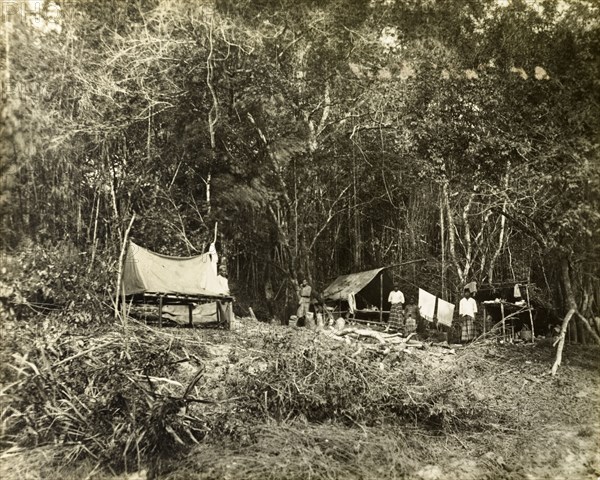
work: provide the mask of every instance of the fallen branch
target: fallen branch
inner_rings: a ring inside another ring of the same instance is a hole
[[[363,329],[352,327],[347,327],[337,334],[342,337],[347,335],[352,336],[372,338],[376,339],[381,345],[396,344],[407,344],[416,333],[411,333],[408,337],[404,338],[399,335],[401,334],[388,334],[369,329]],[[423,346],[420,342],[418,345]]]
[[[407,343],[407,339],[395,337],[395,338],[388,339],[382,343],[381,341],[376,345],[364,343],[360,338],[362,336],[352,332],[344,331],[342,336],[330,332],[326,335],[331,339],[351,345],[352,343],[350,339],[351,337],[358,345],[358,350],[351,356],[353,357],[358,355],[365,350],[382,352],[381,348],[385,346],[387,350],[391,349],[406,351],[409,347],[418,348],[422,348],[424,344],[421,342],[415,342]],[[371,335],[361,335],[370,338],[378,338]]]
[[[341,331],[338,335],[343,336],[347,335],[354,334],[365,337],[373,338],[377,340],[380,344],[385,345],[386,341],[384,335],[379,332],[372,330],[364,329],[360,329],[352,327],[348,327]]]
[[[558,345],[555,361],[551,371],[552,375],[555,375],[559,366],[560,366],[562,359],[562,355],[565,339],[565,334],[570,320],[577,310],[571,308],[566,315],[562,323],[561,330],[559,336],[552,345],[554,346]]]
[[[114,343],[114,340],[100,344],[80,352],[74,355],[53,364],[51,368],[54,368],[68,362],[85,355],[94,351],[110,345]]]

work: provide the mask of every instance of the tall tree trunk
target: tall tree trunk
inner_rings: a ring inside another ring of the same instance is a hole
[[[564,293],[564,300],[569,310],[563,321],[559,337],[555,344],[558,343],[556,358],[552,370],[552,375],[555,375],[557,370],[561,363],[562,359],[562,355],[565,339],[565,333],[572,317],[576,314],[579,319],[586,330],[598,344],[600,342],[600,338],[592,329],[587,321],[578,311],[571,280],[571,271],[568,258],[564,256],[561,260],[561,281]]]
[[[555,375],[561,363],[562,359],[562,354],[564,346],[565,340],[565,336],[569,323],[575,312],[575,309],[570,309],[564,319],[562,325],[559,337],[555,344],[558,343],[556,358],[551,371],[552,375]]]
[[[442,194],[447,217],[447,228],[449,244],[449,253],[450,259],[454,265],[459,279],[462,284],[466,283],[466,279],[463,270],[459,264],[456,252],[456,230],[453,212],[450,205],[448,186],[448,182],[446,179],[442,184]]]
[[[444,202],[443,197],[444,196],[440,195],[440,203],[439,207],[440,221],[440,230],[441,252],[441,294],[443,298],[448,298],[446,294],[446,284],[445,280],[446,276],[446,269],[445,246],[445,242],[444,219]]]
[[[211,155],[209,169],[205,182],[206,190],[207,213],[211,214],[211,183],[212,163],[216,156],[216,128],[219,118],[219,105],[218,100],[214,86],[214,76],[213,72],[214,66],[214,56],[213,33],[214,28],[212,15],[211,17],[208,32],[209,53],[206,62],[207,71],[206,76],[206,81],[211,97],[212,103],[208,115],[208,121],[209,135],[211,150]]]
[[[503,248],[504,242],[506,219],[505,215],[501,215],[500,222],[500,231],[499,236],[498,247],[495,251],[490,261],[488,272],[488,282],[493,284],[493,278],[495,263],[501,252]],[[507,163],[507,170],[504,179],[504,187],[505,191],[508,191],[509,184],[510,164],[510,160]],[[508,197],[505,197],[503,204],[502,211],[506,211],[507,207]]]
[[[354,243],[354,263],[356,268],[360,269],[361,265],[361,244],[360,221],[358,213],[357,187],[356,168],[356,160],[353,152],[353,162],[352,166],[353,178],[353,210]]]
[[[272,221],[276,225],[278,233],[279,246],[282,253],[282,259],[285,264],[281,266],[282,270],[287,274],[289,279],[296,288],[299,284],[299,280],[296,266],[297,262],[297,258],[292,247],[289,237],[289,235],[282,223],[281,217],[271,204],[268,208]]]
[[[463,210],[462,215],[464,227],[465,260],[463,272],[464,282],[468,280],[472,264],[473,256],[473,245],[469,220],[469,215],[475,196],[474,192],[469,195],[468,201]]]

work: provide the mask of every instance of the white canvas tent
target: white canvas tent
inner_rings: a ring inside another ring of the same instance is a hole
[[[230,296],[226,279],[217,275],[211,253],[207,253],[190,257],[176,257],[155,253],[130,241],[123,269],[123,286],[126,299],[134,303],[159,304],[159,324],[162,324],[163,305],[175,306],[188,305],[188,320],[191,326],[194,322],[194,309],[204,317],[214,317],[215,321],[229,323],[232,317],[232,297]],[[174,313],[182,308],[167,307]]]

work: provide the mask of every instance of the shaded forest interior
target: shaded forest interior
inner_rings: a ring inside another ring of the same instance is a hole
[[[251,304],[259,314],[285,319],[295,306],[297,285],[306,277],[318,291],[340,274],[425,259],[391,271],[413,304],[418,286],[454,303],[465,283],[533,282],[532,301],[550,324],[575,308],[578,334],[596,338],[600,297],[599,266],[600,196],[598,59],[600,40],[598,7],[586,2],[524,2],[471,1],[397,2],[380,0],[190,2],[166,0],[135,2],[69,2],[35,13],[16,10],[2,26],[3,98],[0,139],[2,187],[2,240],[7,262],[20,258],[24,287],[39,304],[82,302],[111,294],[120,245],[134,211],[131,239],[147,248],[176,256],[206,252],[218,222],[217,247],[242,310]]]

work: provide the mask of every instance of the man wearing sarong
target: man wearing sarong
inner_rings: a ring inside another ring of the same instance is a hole
[[[403,324],[403,308],[405,301],[404,295],[399,289],[399,288],[396,284],[393,291],[391,291],[388,297],[388,300],[391,304],[389,319],[388,324],[388,330],[390,326],[398,327]]]
[[[474,323],[475,315],[478,311],[476,301],[471,296],[471,291],[465,287],[464,295],[459,304],[459,313],[461,328],[461,342],[467,342],[474,339],[475,337]]]
[[[299,306],[297,312],[297,318],[306,317],[307,312],[309,312],[312,289],[306,280],[302,280],[301,287],[299,291]]]

